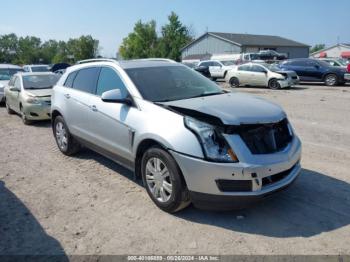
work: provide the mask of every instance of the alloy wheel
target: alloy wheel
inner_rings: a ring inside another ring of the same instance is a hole
[[[147,185],[154,198],[163,203],[168,201],[171,197],[173,189],[169,171],[167,167],[164,162],[160,159],[156,157],[152,157],[147,161],[146,168],[146,179]]]
[[[327,85],[332,86],[336,85],[337,81],[337,77],[334,75],[330,75],[326,77],[325,81]]]
[[[56,125],[55,132],[56,130],[56,137],[57,143],[61,150],[67,150],[68,142],[67,136],[67,132],[65,127],[63,123],[62,122],[58,122]]]

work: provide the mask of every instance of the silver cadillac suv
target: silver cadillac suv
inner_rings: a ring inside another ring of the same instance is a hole
[[[170,60],[162,59],[150,59],[123,61],[119,62],[101,59],[84,61],[67,69],[54,88],[51,111],[53,132],[59,149],[63,154],[70,155],[77,153],[83,145],[134,171],[136,177],[141,177],[149,196],[158,207],[168,212],[176,212],[191,203],[200,208],[221,209],[239,208],[291,185],[300,172],[301,144],[283,110],[277,105],[259,98],[239,93],[224,91],[215,83],[185,66]]]

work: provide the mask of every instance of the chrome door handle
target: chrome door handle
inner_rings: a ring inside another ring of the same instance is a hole
[[[97,112],[98,110],[96,106],[97,105],[93,105],[90,107],[92,111]]]
[[[71,97],[70,94],[65,94],[64,96],[68,99]]]

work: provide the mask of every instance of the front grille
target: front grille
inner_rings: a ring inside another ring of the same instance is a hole
[[[218,187],[221,192],[247,192],[252,191],[252,181],[250,180],[228,180],[220,179],[215,181]]]
[[[295,164],[293,167],[289,169],[279,173],[266,177],[265,176],[262,180],[262,187],[273,184],[283,179],[288,176],[295,166]]]
[[[289,120],[285,119],[277,123],[269,124],[260,124],[246,125],[242,125],[240,129],[239,134],[242,139],[250,150],[252,154],[268,154],[277,152],[282,150],[291,142],[292,138],[292,134],[288,126],[288,121]]]

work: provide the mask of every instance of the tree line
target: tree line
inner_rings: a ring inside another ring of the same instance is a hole
[[[179,19],[178,15],[173,12],[168,17],[168,23],[162,26],[161,29],[160,35],[157,34],[156,22],[154,20],[144,23],[141,20],[136,23],[133,30],[123,41],[119,49],[119,53],[122,58],[126,59],[147,58],[154,57],[167,58],[179,61],[181,60],[181,48],[183,47],[194,39],[193,33],[191,31],[190,27],[183,25]]]
[[[64,62],[71,63],[81,60],[95,57],[98,55],[99,41],[88,35],[70,39],[67,41],[48,40],[43,42],[40,38],[33,36],[18,37],[17,35],[12,33],[13,34],[0,35],[0,63],[23,64],[33,64],[42,63],[47,64]]]

